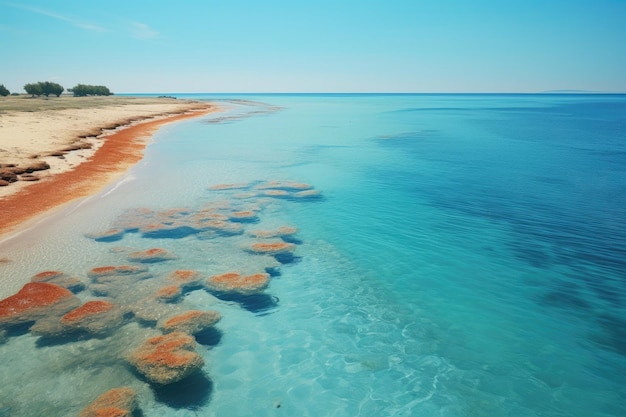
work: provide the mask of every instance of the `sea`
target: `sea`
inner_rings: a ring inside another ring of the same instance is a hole
[[[620,417],[626,415],[626,94],[180,94],[175,97],[215,102],[223,111],[164,126],[155,134],[141,162],[103,192],[74,203],[13,238],[1,242],[0,298],[10,297],[40,271],[58,270],[83,282],[86,288],[75,295],[82,301],[105,299],[129,308],[121,325],[102,335],[81,334],[47,338],[33,333],[26,325],[0,333],[0,416],[75,416],[94,399],[111,388],[127,386],[138,392],[138,416],[485,417]],[[129,354],[148,337],[159,333],[160,312],[152,320],[132,305],[163,306],[163,315],[188,310],[215,310],[222,318],[213,328],[198,335],[195,350],[205,362],[201,369],[178,382],[164,385],[152,382],[128,362]],[[173,270],[195,270],[205,278],[228,272],[270,274],[269,286],[260,293],[238,294],[213,291],[202,285],[187,287],[177,302],[154,302],[155,292]],[[88,272],[97,267],[131,264],[147,269],[142,279],[104,296],[96,290]],[[201,212],[218,213],[232,227],[224,231],[175,226]],[[157,231],[130,227],[114,237],[100,234],[141,215],[154,219],[169,216]],[[134,264],[129,252],[163,248],[174,257]],[[288,243],[292,251],[275,255],[250,250],[260,242]],[[285,226],[298,229],[295,234],[271,234]],[[253,213],[234,220],[232,213]]]

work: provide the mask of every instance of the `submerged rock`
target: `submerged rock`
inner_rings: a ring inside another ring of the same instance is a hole
[[[121,309],[111,302],[104,300],[96,300],[87,302],[81,306],[67,313],[60,319],[65,329],[75,331],[85,331],[92,334],[102,334],[120,326],[123,322],[123,315]]]
[[[153,219],[154,213],[152,209],[146,208],[137,208],[128,210],[118,217],[114,223],[114,228],[119,228],[123,229],[127,232],[133,232],[139,230],[142,226],[146,224]]]
[[[0,325],[11,326],[35,321],[44,317],[59,316],[79,305],[80,301],[72,292],[67,289],[55,284],[44,282],[32,282],[24,285],[20,291],[14,295],[0,301]]]
[[[205,284],[209,290],[225,293],[235,293],[245,295],[255,294],[261,292],[266,289],[269,284],[270,278],[269,274],[264,273],[260,273],[247,276],[243,276],[238,273],[230,272],[210,277]]]
[[[201,285],[203,278],[202,274],[200,272],[193,270],[176,270],[171,273],[167,275],[166,279],[171,282],[179,286],[183,289],[187,289],[199,286]]]
[[[219,220],[208,220],[210,221],[203,222],[199,224],[201,231],[214,231],[222,235],[228,236],[235,235],[243,233],[243,226],[240,224],[227,221]]]
[[[163,222],[151,223],[141,226],[139,230],[143,237],[150,238],[178,238],[194,234],[198,232],[198,230],[186,221],[174,221],[170,222]]]
[[[137,408],[137,395],[135,391],[128,387],[113,388],[101,395],[80,412],[79,417],[131,417]]]
[[[129,311],[133,313],[136,320],[146,325],[154,325],[159,320],[171,313],[171,308],[159,301],[157,297],[152,296],[137,301],[128,306]]]
[[[297,192],[293,194],[293,197],[297,199],[315,199],[321,197],[321,192],[318,190],[307,190],[303,191]]]
[[[254,222],[258,221],[258,217],[256,212],[251,210],[243,210],[241,211],[237,211],[230,214],[229,218],[231,221],[240,222]]]
[[[209,190],[227,190],[244,189],[249,187],[249,184],[245,183],[238,183],[236,184],[219,184],[208,187]]]
[[[292,194],[290,192],[283,190],[266,190],[262,192],[262,196],[277,198],[287,198],[291,197]]]
[[[167,302],[176,302],[181,298],[182,294],[182,289],[177,285],[169,285],[160,288],[156,293],[155,297],[159,300]]]
[[[302,183],[291,181],[284,181],[270,181],[260,184],[255,188],[263,190],[266,189],[271,189],[289,191],[299,191],[308,190],[314,187],[306,183]]]
[[[249,231],[248,234],[254,237],[261,238],[274,238],[278,237],[280,238],[284,237],[291,236],[297,233],[297,228],[289,226],[282,226],[274,230],[257,230]]]
[[[109,281],[110,278],[123,277],[146,278],[149,276],[146,276],[148,269],[140,266],[124,265],[118,266],[105,266],[93,268],[88,272],[88,276],[93,280],[91,281],[100,283]]]
[[[31,278],[31,282],[46,282],[55,284],[65,288],[75,293],[77,293],[85,289],[85,285],[79,278],[70,276],[60,271],[56,271],[53,270],[49,271],[44,271],[35,275]]]
[[[85,234],[86,237],[100,242],[108,242],[120,240],[123,238],[126,231],[124,228],[114,228],[101,232],[97,232]]]
[[[193,337],[181,332],[174,332],[168,334],[149,338],[128,357],[129,362],[152,383],[163,384],[170,384],[181,380],[199,370],[204,364],[202,357],[195,352],[196,343]]]
[[[146,263],[159,262],[176,259],[178,258],[172,253],[165,249],[159,248],[153,248],[143,251],[138,251],[130,253],[127,257],[128,261]]]
[[[164,333],[181,332],[189,334],[194,334],[199,333],[215,325],[221,318],[221,316],[219,312],[213,310],[209,311],[192,310],[163,320],[159,327]]]
[[[88,287],[94,295],[103,296],[116,297],[127,292],[135,284],[141,280],[149,278],[152,276],[145,267],[124,265],[119,266],[106,266],[94,268],[87,273],[93,283]]]
[[[274,255],[284,253],[293,252],[297,246],[293,244],[280,241],[281,242],[261,242],[252,244],[249,250],[254,253],[261,254],[265,254]]]

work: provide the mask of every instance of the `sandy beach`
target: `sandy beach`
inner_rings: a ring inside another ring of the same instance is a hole
[[[33,98],[21,96],[17,97],[0,97],[0,211],[2,218],[0,225],[0,237],[5,237],[50,210],[76,199],[93,194],[122,175],[125,171],[142,158],[143,151],[153,133],[164,124],[199,116],[217,110],[216,106],[206,103],[168,98],[104,97],[87,97]]]

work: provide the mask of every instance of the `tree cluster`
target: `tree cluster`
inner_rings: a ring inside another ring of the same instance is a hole
[[[10,92],[3,84],[0,84],[0,96],[7,96],[11,93]]]
[[[93,95],[100,96],[106,96],[114,94],[106,87],[104,86],[99,86],[79,84],[67,91],[73,92],[74,96],[81,97]]]
[[[39,96],[43,95],[47,97],[51,94],[56,95],[58,98],[65,89],[60,84],[46,81],[44,82],[30,83],[25,85],[24,88],[25,91],[33,96]]]

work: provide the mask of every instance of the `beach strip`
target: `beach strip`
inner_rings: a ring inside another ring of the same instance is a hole
[[[38,182],[34,182],[0,198],[0,211],[2,219],[0,223],[0,238],[27,227],[47,212],[79,198],[83,198],[96,193],[106,186],[120,177],[131,167],[142,159],[144,150],[153,134],[162,126],[166,124],[204,115],[218,110],[216,106],[208,105],[193,108],[183,113],[162,115],[155,119],[149,119],[118,128],[114,133],[105,136],[102,143],[92,156],[68,170],[48,176]]]

